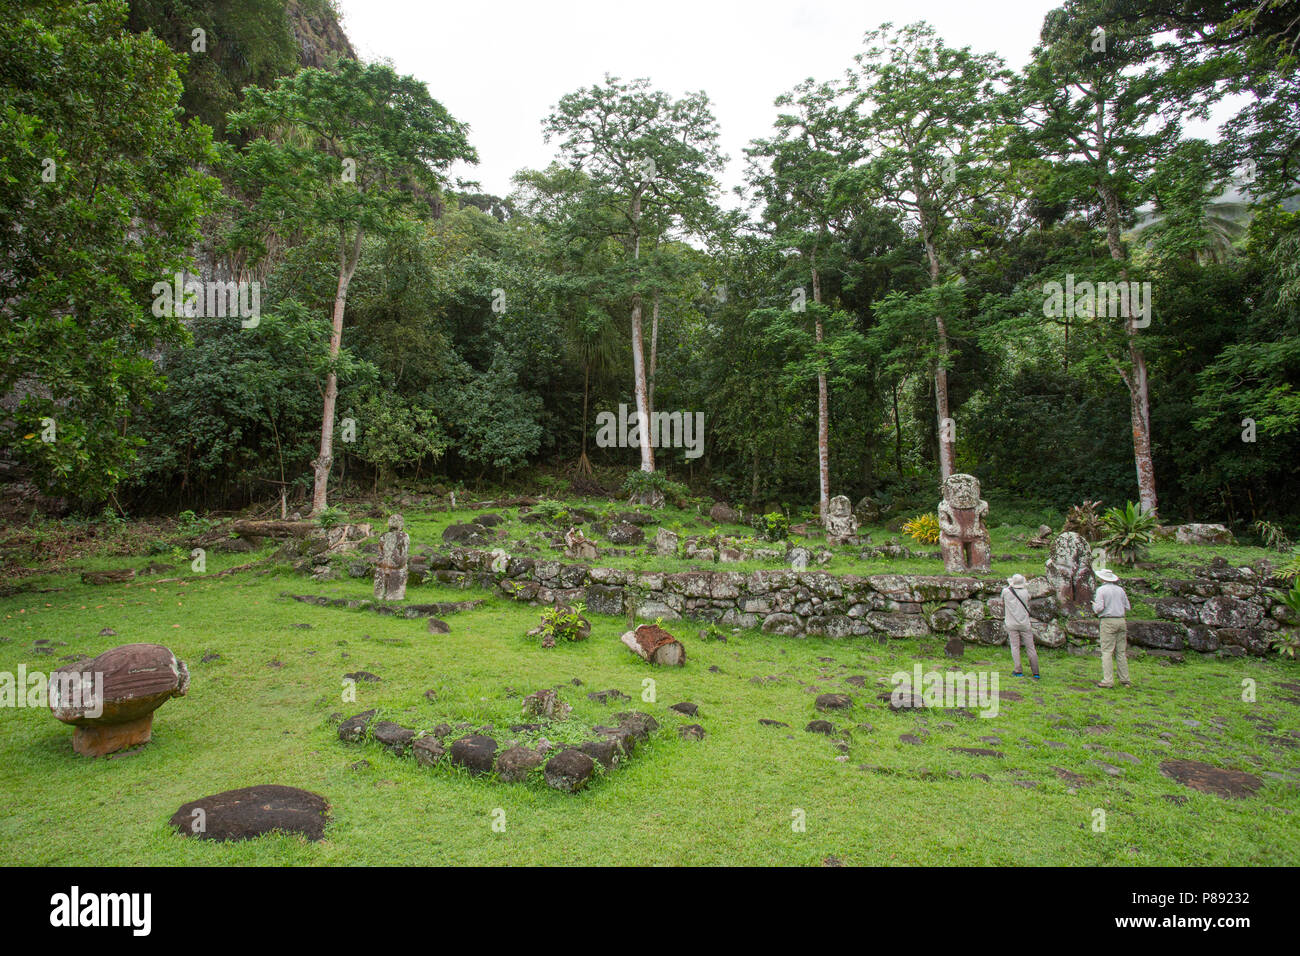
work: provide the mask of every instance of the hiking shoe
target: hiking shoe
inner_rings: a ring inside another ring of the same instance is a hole
[[[1099,682],[1095,683],[1097,687],[1104,689],[1112,689],[1115,685],[1112,683]]]
[[[1032,679],[1036,680],[1040,680],[1040,675],[1038,674],[1032,674]]]
[[[1013,672],[1012,676],[1015,677],[1024,677],[1023,672],[1019,671],[1015,671],[1017,672]]]

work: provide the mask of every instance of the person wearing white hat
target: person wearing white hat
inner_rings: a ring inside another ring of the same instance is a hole
[[[1029,595],[1026,578],[1018,573],[1008,579],[1008,586],[1002,590],[1001,597],[1004,613],[1004,624],[1012,656],[1014,669],[1013,676],[1023,677],[1020,652],[1022,643],[1028,655],[1034,680],[1040,679],[1038,661],[1029,610]]]
[[[1121,685],[1130,686],[1127,656],[1126,615],[1131,606],[1124,589],[1117,583],[1119,579],[1115,572],[1105,568],[1097,568],[1094,573],[1102,583],[1096,590],[1093,602],[1093,612],[1099,616],[1099,637],[1102,659],[1103,680],[1097,686],[1104,688],[1114,687],[1112,657]]]

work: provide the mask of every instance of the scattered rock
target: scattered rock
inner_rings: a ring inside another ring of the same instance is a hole
[[[170,822],[182,835],[220,841],[241,841],[272,832],[300,834],[313,841],[322,840],[330,806],[324,797],[301,789],[275,785],[260,785],[219,793],[182,805],[171,817]]]
[[[689,716],[697,716],[698,712],[698,706],[690,702],[681,702],[670,706],[670,709],[679,713]]]
[[[451,762],[455,765],[465,767],[473,776],[491,772],[498,745],[495,739],[479,734],[470,734],[453,742],[450,753]]]
[[[507,782],[521,782],[525,780],[528,773],[542,764],[543,756],[535,751],[521,745],[515,745],[502,752],[496,762],[496,767],[499,778]]]
[[[697,724],[688,724],[678,728],[679,735],[682,739],[689,740],[699,740],[703,739],[705,735],[705,731],[703,727]]]
[[[851,707],[852,703],[852,699],[849,695],[834,693],[820,694],[816,699],[815,704],[816,709],[823,712],[831,710],[842,710]]]
[[[1161,773],[1194,790],[1227,798],[1239,799],[1253,796],[1263,783],[1258,776],[1242,771],[1219,768],[1198,761],[1180,759],[1164,761],[1160,765]]]
[[[583,788],[594,772],[595,763],[589,755],[578,749],[563,749],[546,763],[544,771],[544,779],[548,786],[566,793],[573,793]]]
[[[422,766],[433,766],[445,755],[446,751],[441,741],[435,736],[426,736],[416,739],[412,744],[412,751],[417,763]]]

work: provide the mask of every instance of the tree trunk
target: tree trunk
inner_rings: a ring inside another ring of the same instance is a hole
[[[944,318],[936,314],[935,319],[937,335],[938,355],[934,371],[936,410],[938,422],[938,452],[941,480],[946,480],[955,470],[954,431],[946,424],[950,419],[947,372],[947,363],[950,352],[949,341]],[[939,264],[932,237],[927,235],[925,242],[932,288],[939,284]]]
[[[824,522],[829,504],[829,424],[827,379],[824,358],[820,353],[821,346],[824,340],[824,329],[819,309],[815,321],[815,337],[819,353],[818,360],[818,454],[819,476],[819,514]],[[813,302],[819,306],[822,302],[820,276],[816,265],[814,250],[812,270]]]
[[[648,405],[652,414],[655,406],[654,397],[657,367],[657,348],[659,328],[660,295],[657,291],[653,299],[652,315],[652,327],[648,382]]]
[[[1158,503],[1151,443],[1149,385],[1147,365],[1144,353],[1138,344],[1137,332],[1131,315],[1124,320],[1130,363],[1129,373],[1121,375],[1130,393],[1131,423],[1136,474],[1140,508],[1155,515]],[[1106,217],[1107,246],[1113,261],[1124,262],[1127,257],[1121,239],[1120,207],[1117,194],[1109,183],[1103,180],[1098,187]],[[1121,271],[1121,281],[1128,282],[1127,269]]]
[[[337,375],[332,366],[328,374],[324,396],[320,446],[318,458],[313,462],[314,472],[314,485],[311,515],[318,515],[327,508],[327,487],[333,460],[332,452],[335,409],[338,391]],[[345,241],[341,246],[338,280],[332,318],[332,329],[330,341],[330,357],[332,364],[339,354],[348,286],[359,259],[363,232],[358,227],[353,243],[352,256],[349,262]]]
[[[590,362],[585,362],[584,367],[584,380],[583,403],[581,430],[581,451],[577,470],[580,475],[592,475],[592,468],[587,453],[587,430],[589,399]]]
[[[650,431],[651,426],[647,377],[644,349],[642,314],[642,299],[639,292],[634,292],[632,299],[632,335],[635,397],[638,415],[641,458],[641,471],[654,472],[654,459]],[[635,232],[633,243],[634,262],[639,259],[640,238],[639,223],[641,208],[641,197],[639,191],[634,195],[632,215]]]

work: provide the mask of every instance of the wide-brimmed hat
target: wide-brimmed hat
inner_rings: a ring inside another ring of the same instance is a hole
[[[1114,572],[1105,568],[1097,568],[1095,572],[1096,577],[1103,581],[1110,582],[1115,582],[1119,580],[1118,575]]]
[[[1009,578],[1008,581],[1009,585],[1013,587],[1023,587],[1027,586],[1027,582],[1024,576],[1020,573],[1016,573]]]

